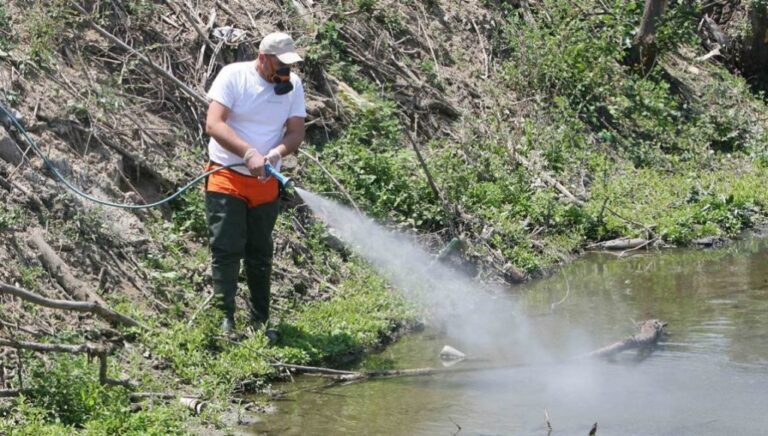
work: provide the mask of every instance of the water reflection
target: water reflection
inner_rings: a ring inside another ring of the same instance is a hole
[[[764,239],[750,239],[721,250],[707,251],[678,250],[619,259],[609,254],[590,254],[549,279],[529,284],[516,295],[531,318],[531,333],[555,356],[573,356],[633,334],[632,320],[658,318],[668,322],[671,334],[652,357],[636,365],[627,360],[611,364],[541,364],[503,370],[377,381],[312,391],[314,379],[283,387],[287,390],[305,389],[278,404],[278,414],[248,430],[257,434],[426,434],[454,434],[461,425],[460,435],[493,434],[547,434],[543,410],[547,409],[556,434],[586,434],[594,421],[600,422],[598,434],[645,435],[764,434],[768,428],[768,280],[768,245]],[[452,340],[435,335],[418,335],[400,342],[370,361],[393,362],[399,367],[434,366],[441,346]],[[504,361],[514,360],[514,353],[524,354],[526,350],[503,350]],[[472,344],[451,344],[471,349]]]

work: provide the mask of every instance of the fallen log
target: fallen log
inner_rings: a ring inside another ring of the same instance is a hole
[[[589,353],[586,357],[601,358],[606,359],[612,357],[621,352],[632,349],[647,350],[655,346],[664,333],[664,329],[667,324],[655,319],[640,322],[640,333],[629,337],[625,339]]]
[[[191,411],[196,415],[199,415],[209,404],[196,396],[172,394],[173,393],[155,392],[135,392],[129,394],[130,401],[135,403],[150,399],[156,399],[166,401],[176,401],[183,406]]]
[[[651,240],[640,238],[619,238],[590,245],[588,248],[599,248],[607,250],[629,250],[639,248],[650,244]]]
[[[87,289],[87,286],[73,275],[65,262],[61,259],[44,239],[41,229],[34,229],[28,242],[34,248],[39,252],[39,259],[50,273],[57,281],[75,300],[94,303],[106,307],[107,305],[103,299],[97,294]]]
[[[0,282],[0,294],[8,294],[37,305],[54,309],[74,311],[84,313],[90,313],[112,324],[121,324],[136,327],[143,327],[139,322],[127,316],[95,303],[91,302],[80,302],[61,300],[55,300],[46,298],[29,291]]]

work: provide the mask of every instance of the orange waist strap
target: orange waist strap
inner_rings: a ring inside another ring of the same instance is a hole
[[[277,181],[273,176],[262,182],[258,177],[245,175],[229,168],[217,172],[208,176],[206,184],[206,191],[227,194],[241,199],[245,201],[249,207],[253,207],[272,202],[278,198],[279,192],[279,186]],[[206,167],[206,172],[222,166],[215,163],[209,162]]]

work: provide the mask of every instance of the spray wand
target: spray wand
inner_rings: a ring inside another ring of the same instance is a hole
[[[288,189],[293,187],[293,180],[289,177],[285,176],[275,169],[272,165],[268,163],[264,165],[265,173],[270,176],[274,177],[279,183],[283,189]]]
[[[295,187],[293,181],[293,179],[282,174],[274,168],[271,164],[267,163],[264,167],[265,173],[268,176],[274,177],[278,182],[280,186],[281,197],[286,198],[295,197]]]

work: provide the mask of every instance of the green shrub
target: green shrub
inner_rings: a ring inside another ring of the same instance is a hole
[[[47,419],[52,422],[56,422],[69,426],[82,426],[87,422],[105,413],[109,414],[127,408],[128,403],[125,391],[121,388],[110,388],[102,386],[98,379],[98,365],[90,364],[86,358],[81,356],[57,355],[47,365],[40,360],[36,360],[31,372],[29,397],[35,406],[47,411]]]
[[[333,163],[327,168],[366,212],[376,218],[408,223],[413,226],[427,231],[442,228],[445,224],[444,214],[419,165],[414,152],[408,145],[401,132],[402,128],[395,115],[395,107],[391,104],[382,102],[361,110],[341,136],[319,149],[322,161]],[[337,191],[336,185],[316,166],[310,166],[306,184],[320,192]]]
[[[175,206],[172,216],[171,221],[173,225],[173,230],[178,233],[182,233],[192,232],[198,237],[204,238],[208,233],[205,210],[205,193],[200,189],[192,188],[175,200],[174,204]]]
[[[55,61],[55,52],[68,35],[70,30],[75,26],[78,13],[69,7],[65,0],[55,0],[50,2],[36,2],[30,11],[28,18],[28,30],[30,34],[28,53],[31,60],[43,68],[49,68]]]

